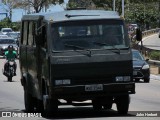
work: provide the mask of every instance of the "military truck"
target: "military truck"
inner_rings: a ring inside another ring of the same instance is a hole
[[[21,83],[24,88],[24,94],[25,108],[27,112],[40,111],[49,115],[56,112],[59,105],[85,105],[85,100],[91,101],[89,105],[92,105],[95,110],[107,109],[111,109],[113,103],[116,103],[118,112],[123,114],[127,114],[129,107],[130,99],[129,95],[135,93],[135,84],[133,81],[132,55],[130,42],[124,19],[119,16],[117,12],[100,10],[66,10],[61,12],[49,13],[38,13],[30,15],[23,15],[22,21],[20,47],[20,54],[19,58],[21,74]]]

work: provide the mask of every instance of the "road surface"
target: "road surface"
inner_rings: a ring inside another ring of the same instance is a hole
[[[159,39],[158,34],[154,34],[148,37],[145,37],[143,40],[143,45],[148,48],[150,48],[156,50],[160,50],[160,37]]]

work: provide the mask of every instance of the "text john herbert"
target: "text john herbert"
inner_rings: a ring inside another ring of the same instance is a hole
[[[159,115],[156,113],[137,113],[136,116],[141,117],[157,117]]]

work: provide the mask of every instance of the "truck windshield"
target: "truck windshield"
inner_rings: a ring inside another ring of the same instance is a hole
[[[54,51],[69,50],[73,50],[73,48],[71,47],[67,47],[66,44],[68,44],[74,46],[79,46],[83,48],[92,50],[101,49],[112,49],[117,48],[115,49],[127,48],[129,45],[129,40],[127,36],[127,33],[124,27],[124,24],[122,20],[95,20],[91,21],[70,21],[66,22],[54,23],[51,25],[51,38],[53,42],[53,49]]]

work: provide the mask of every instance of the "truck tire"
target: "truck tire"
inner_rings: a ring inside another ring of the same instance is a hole
[[[46,102],[46,104],[44,110],[44,115],[47,117],[51,117],[57,112],[58,108],[58,101],[56,100],[50,100],[49,98]]]
[[[141,79],[137,78],[136,77],[135,82],[139,82],[140,80]]]
[[[51,99],[48,98],[49,94],[47,84],[44,80],[43,82],[42,82],[44,86],[42,86],[42,89],[43,93],[41,94],[43,94],[42,98],[44,99],[42,101],[43,105],[42,103],[43,107],[43,115],[46,117],[51,117],[55,114],[53,113],[56,113],[58,109],[58,99],[53,99],[49,98]]]
[[[12,78],[13,77],[9,76],[7,78],[9,82],[12,82]]]
[[[119,96],[116,98],[116,102],[118,113],[121,114],[127,114],[128,112],[129,107],[130,99],[129,95],[121,95],[123,96]]]
[[[25,106],[26,112],[33,112],[34,110],[34,99],[30,93],[29,94],[28,90],[26,86],[24,86],[24,96]]]
[[[144,82],[149,83],[150,79],[149,78],[145,78],[144,81]]]
[[[41,100],[37,99],[36,111],[39,113],[41,113],[43,116],[44,111],[43,100]]]

